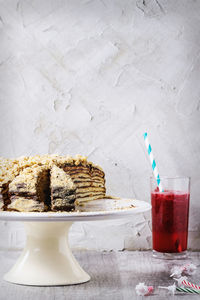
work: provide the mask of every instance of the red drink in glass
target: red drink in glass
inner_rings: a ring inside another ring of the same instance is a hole
[[[153,256],[157,258],[175,259],[179,259],[186,258],[187,254],[188,225],[189,213],[190,191],[190,177],[162,177],[161,175],[160,179],[161,191],[157,188],[157,181],[151,176],[151,193],[152,215],[152,229],[153,251]]]
[[[187,250],[188,226],[189,202],[190,197],[189,193],[180,192],[176,191],[168,191],[160,192],[155,190],[155,191],[151,193],[152,213],[152,223],[153,245],[153,249],[159,252],[170,253],[178,253]]]

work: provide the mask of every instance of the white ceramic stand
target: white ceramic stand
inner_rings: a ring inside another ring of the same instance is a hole
[[[134,215],[150,210],[151,206],[147,202],[134,199],[101,199],[89,202],[80,207],[74,212],[58,212],[60,213],[49,212],[39,213],[35,212],[23,213],[6,211],[0,213],[0,220],[11,221],[23,221],[26,229],[27,239],[25,248],[13,268],[3,277],[7,281],[18,284],[29,285],[45,286],[66,285],[82,283],[89,281],[90,277],[80,266],[72,254],[68,244],[68,234],[71,224],[76,221],[89,221],[106,220],[131,217]]]
[[[68,245],[68,235],[69,229],[73,222],[25,222],[25,226],[27,237],[26,245],[23,252],[13,267],[4,277],[5,280],[13,283],[29,285],[46,286],[65,285],[82,283],[90,280],[90,276],[82,269],[74,257]]]

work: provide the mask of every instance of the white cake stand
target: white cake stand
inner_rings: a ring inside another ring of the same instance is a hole
[[[89,281],[90,277],[80,266],[74,257],[69,247],[68,240],[68,232],[73,222],[78,221],[108,220],[112,219],[123,218],[150,210],[151,206],[146,202],[138,200],[126,199],[102,199],[89,202],[82,207],[76,207],[80,211],[72,212],[52,212],[38,213],[0,212],[0,220],[11,221],[23,221],[25,226],[27,238],[25,247],[21,255],[13,267],[4,277],[6,281],[18,284],[28,285],[45,286],[67,285],[83,283]]]

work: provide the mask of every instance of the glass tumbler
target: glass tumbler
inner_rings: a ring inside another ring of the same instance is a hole
[[[169,177],[161,176],[160,178],[163,191],[159,191],[156,180],[152,177],[150,178],[151,188],[152,219],[152,230],[153,252],[153,256],[157,258],[176,259],[186,258],[187,254],[188,226],[189,213],[190,191],[190,177]]]

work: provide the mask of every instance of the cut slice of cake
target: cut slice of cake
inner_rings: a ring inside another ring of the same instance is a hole
[[[74,209],[75,208],[75,204],[74,204],[76,197],[76,187],[73,182],[73,181],[69,175],[60,168],[54,165],[53,165],[50,172],[50,179],[51,199],[51,210],[56,211],[60,210],[63,211],[69,211]]]
[[[22,156],[24,157],[20,157],[17,159],[9,159],[0,157],[0,210],[7,210],[7,207],[10,203],[9,189],[9,185],[20,173],[20,172],[29,167],[36,166],[38,162],[36,160],[34,157],[28,157]]]
[[[5,210],[7,206],[10,202],[9,197],[9,191],[8,193],[9,188],[9,184],[15,177],[17,173],[18,175],[18,171],[17,169],[15,160],[12,160],[4,158],[0,158],[0,210]]]
[[[13,210],[23,212],[30,211],[39,211],[39,212],[48,210],[48,206],[50,205],[49,178],[49,170],[43,166],[33,165],[32,167],[28,167],[22,171],[20,173],[9,185],[10,204],[8,205],[7,210]]]

